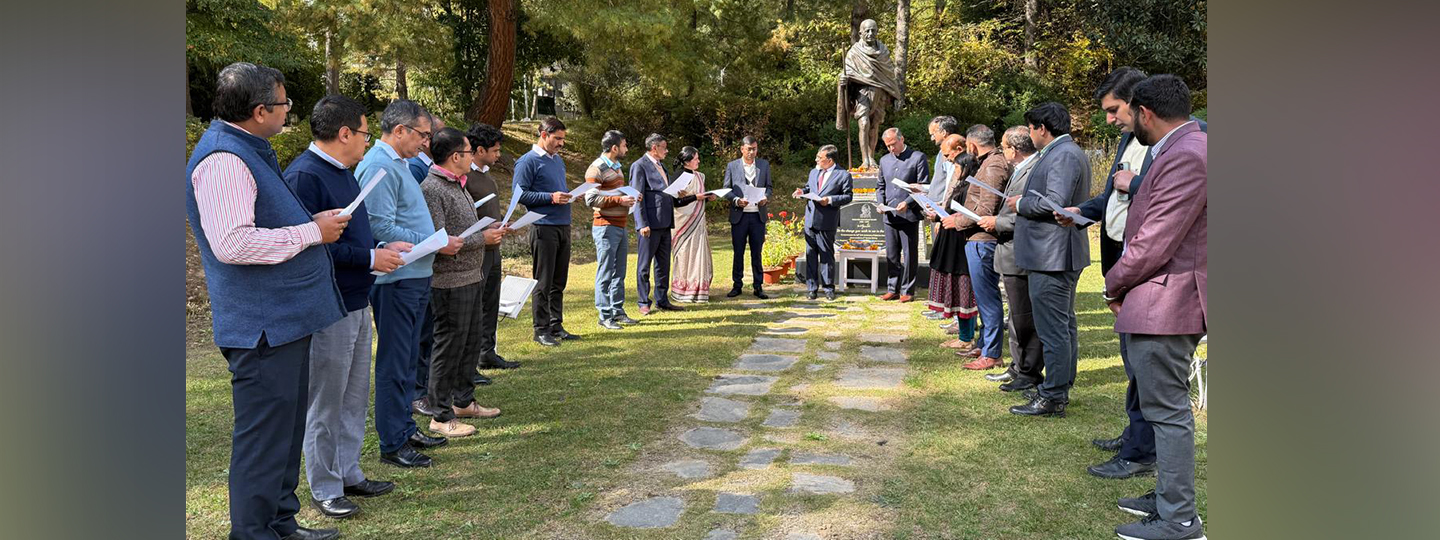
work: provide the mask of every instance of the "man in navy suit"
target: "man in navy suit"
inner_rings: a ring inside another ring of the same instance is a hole
[[[839,208],[851,202],[853,194],[851,174],[845,169],[837,169],[835,160],[838,156],[838,149],[833,144],[820,147],[815,159],[816,168],[810,171],[806,186],[797,190],[791,195],[798,198],[804,194],[814,194],[820,200],[809,200],[804,221],[807,245],[806,264],[808,299],[813,300],[817,298],[817,289],[823,286],[827,300],[834,301],[836,273],[834,246],[835,237],[839,222]]]
[[[888,272],[887,291],[880,299],[908,302],[913,300],[918,264],[917,240],[918,236],[918,223],[922,218],[918,205],[907,202],[912,193],[898,187],[890,181],[898,179],[912,185],[914,193],[924,193],[924,187],[918,184],[928,184],[930,172],[926,157],[923,153],[906,145],[904,137],[896,127],[885,130],[882,139],[889,151],[879,162],[880,176],[876,193],[877,200],[896,209],[885,217],[884,226]]]
[[[762,265],[761,255],[768,218],[765,207],[772,192],[769,161],[758,157],[758,141],[752,136],[747,135],[742,140],[741,149],[742,157],[727,164],[722,187],[731,189],[724,197],[730,202],[729,221],[732,227],[733,264],[732,269],[733,287],[726,297],[738,297],[743,289],[744,252],[747,241],[750,248],[750,259],[754,293],[758,298],[768,299],[761,286]],[[742,186],[764,189],[765,198],[757,201],[746,200]]]
[[[682,308],[671,303],[668,294],[674,207],[691,204],[697,198],[694,194],[676,199],[663,192],[671,183],[671,176],[662,163],[668,152],[666,138],[656,132],[645,138],[646,153],[632,163],[630,170],[630,187],[642,193],[641,202],[636,211],[636,228],[640,235],[638,242],[637,286],[639,310],[642,315],[650,315],[652,302],[650,280],[652,261],[655,275],[654,304],[662,310],[682,311]]]

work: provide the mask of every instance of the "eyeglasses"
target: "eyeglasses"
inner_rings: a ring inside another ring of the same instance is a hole
[[[432,132],[428,131],[423,131],[416,128],[408,125],[404,125],[404,126],[420,135],[422,139],[429,140],[432,138]]]
[[[459,154],[473,154],[476,152],[472,150],[465,150],[463,151],[457,151],[454,153]]]
[[[287,98],[285,102],[267,103],[260,103],[259,105],[267,106],[267,110],[270,107],[281,106],[285,106],[287,111],[291,110],[293,107],[293,99]]]
[[[353,134],[357,134],[361,136],[364,140],[367,143],[371,142],[372,138],[372,134],[367,131],[351,130]]]

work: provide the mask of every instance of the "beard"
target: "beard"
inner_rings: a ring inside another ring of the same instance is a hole
[[[1157,141],[1153,134],[1140,123],[1136,122],[1131,129],[1137,139],[1142,144],[1148,146],[1153,146]]]

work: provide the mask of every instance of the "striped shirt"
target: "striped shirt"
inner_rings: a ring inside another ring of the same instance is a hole
[[[200,161],[195,168],[191,180],[194,188],[202,229],[217,259],[222,263],[244,265],[277,264],[288,260],[305,249],[321,242],[319,226],[313,222],[287,227],[270,229],[256,227],[254,221],[254,205],[258,194],[254,177],[241,158],[227,152],[215,152]]]

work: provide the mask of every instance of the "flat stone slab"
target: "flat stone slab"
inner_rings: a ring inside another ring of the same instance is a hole
[[[894,347],[876,346],[862,345],[860,355],[862,359],[878,362],[889,363],[907,363],[907,355],[905,351]]]
[[[821,465],[850,466],[853,461],[847,456],[836,454],[820,454],[795,452],[791,454],[790,461],[790,465]]]
[[[617,526],[635,528],[662,528],[672,526],[684,511],[684,501],[675,497],[655,497],[630,504],[617,510],[606,517],[606,521]]]
[[[713,511],[717,513],[742,514],[754,514],[758,512],[758,505],[759,501],[756,496],[743,494],[721,492],[717,495],[717,499]]]
[[[864,368],[848,367],[841,372],[835,384],[839,387],[849,389],[891,389],[901,387],[906,371],[902,368]]]
[[[751,371],[764,371],[769,372],[782,371],[791,368],[798,360],[797,356],[765,354],[742,354],[732,369]]]
[[[711,427],[700,427],[689,430],[678,437],[681,441],[692,447],[713,450],[733,450],[743,445],[747,438],[735,431]]]
[[[813,363],[806,366],[806,371],[813,372],[821,370],[825,368],[827,364],[819,363]]]
[[[758,309],[767,307],[767,305],[763,303],[741,303],[739,307],[750,309]]]
[[[830,361],[836,360],[840,357],[839,353],[831,351],[822,351],[816,354],[819,359]]]
[[[792,352],[796,353],[803,352],[806,342],[804,339],[795,339],[768,337],[757,337],[750,349],[756,351]]]
[[[734,540],[738,539],[738,534],[737,532],[724,529],[715,529],[710,531],[702,540]]]
[[[771,413],[761,425],[768,427],[777,427],[781,428],[788,427],[792,427],[797,423],[801,413],[799,410],[787,409],[771,409]]]
[[[662,464],[660,468],[674,474],[683,479],[696,479],[709,477],[711,474],[711,469],[709,463],[701,460],[680,460]]]
[[[763,395],[769,393],[771,387],[778,379],[777,377],[748,375],[721,374],[705,392],[709,393],[739,395]]]
[[[792,484],[791,491],[815,494],[833,494],[850,493],[855,490],[854,483],[839,477],[801,473],[792,473]]]
[[[896,344],[904,342],[907,338],[907,336],[900,334],[878,333],[866,333],[861,335],[861,340],[870,343],[879,343]]]
[[[732,423],[741,421],[748,416],[750,406],[748,402],[727,399],[720,397],[703,397],[700,410],[689,416],[703,421]]]
[[[889,409],[880,399],[871,397],[834,396],[829,398],[831,402],[844,409],[859,410],[874,412]]]
[[[763,469],[768,468],[773,461],[780,455],[782,449],[774,448],[757,448],[749,451],[739,462],[740,467],[746,469]]]
[[[809,331],[809,328],[793,326],[780,326],[782,327],[769,328],[761,332],[762,334],[779,335],[796,335],[803,334]]]
[[[824,347],[829,350],[838,350],[842,347],[842,342],[836,341],[827,341],[824,343]]]

